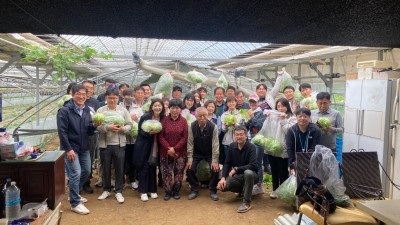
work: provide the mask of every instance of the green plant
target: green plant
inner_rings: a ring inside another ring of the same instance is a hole
[[[263,177],[264,183],[266,183],[267,186],[270,187],[272,186],[272,175],[266,173],[266,175],[265,173]]]
[[[69,47],[62,43],[59,44],[46,49],[42,47],[25,43],[24,48],[19,51],[23,57],[22,61],[26,63],[32,63],[47,64],[52,65],[56,72],[52,75],[53,81],[58,81],[64,75],[70,78],[70,79],[74,79],[76,75],[72,69],[73,65],[80,63],[86,62],[95,57],[99,57],[104,59],[108,59],[112,58],[112,53],[107,54],[102,52],[99,53],[93,48],[88,45],[83,45],[80,49],[75,47]]]

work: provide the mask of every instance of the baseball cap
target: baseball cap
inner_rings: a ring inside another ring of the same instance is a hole
[[[253,93],[254,94],[250,94],[249,97],[249,101],[252,100],[258,102],[259,100],[259,98],[257,94]]]

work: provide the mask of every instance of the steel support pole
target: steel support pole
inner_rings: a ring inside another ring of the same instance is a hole
[[[39,72],[39,68],[40,67],[36,66],[36,83],[35,81],[36,85],[36,105],[37,103],[36,109],[38,112],[36,114],[36,125],[39,126],[40,122],[40,114],[39,110],[40,108],[38,103],[40,102],[39,87],[40,83]]]

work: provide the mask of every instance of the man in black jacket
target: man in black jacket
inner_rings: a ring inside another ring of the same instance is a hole
[[[75,85],[72,89],[72,99],[63,106],[57,113],[57,125],[61,148],[62,150],[66,151],[65,162],[69,183],[69,194],[72,212],[73,211],[79,214],[88,214],[90,211],[82,204],[88,200],[80,196],[79,191],[87,180],[90,173],[91,162],[90,158],[89,149],[88,136],[94,133],[95,127],[92,121],[89,108],[85,104],[87,93],[87,89],[82,85]]]
[[[234,136],[236,141],[232,143],[229,147],[228,152],[223,169],[222,177],[217,186],[219,190],[224,191],[229,191],[241,193],[244,192],[243,202],[236,212],[243,213],[248,211],[251,207],[251,200],[253,185],[257,183],[258,180],[257,175],[258,167],[257,163],[256,150],[254,145],[247,140],[247,129],[243,126],[236,126],[234,132]]]
[[[296,111],[297,124],[293,125],[288,131],[286,135],[286,144],[288,155],[288,164],[291,169],[295,169],[296,152],[311,152],[315,150],[315,146],[319,143],[321,132],[317,125],[311,122],[311,111],[306,108],[301,108]]]

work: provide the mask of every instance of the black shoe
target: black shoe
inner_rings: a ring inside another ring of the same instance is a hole
[[[168,193],[167,192],[164,196],[164,200],[167,201],[171,198],[171,195]]]
[[[179,200],[181,197],[179,193],[177,192],[175,192],[173,196],[175,200]]]
[[[87,182],[83,185],[83,190],[88,193],[90,194],[94,192],[93,188],[89,185],[91,184]]]
[[[217,196],[216,192],[211,191],[210,194],[211,199],[214,201],[218,201],[219,199],[218,194]]]
[[[198,192],[197,191],[193,191],[188,195],[188,199],[191,200],[195,199],[198,195]]]

